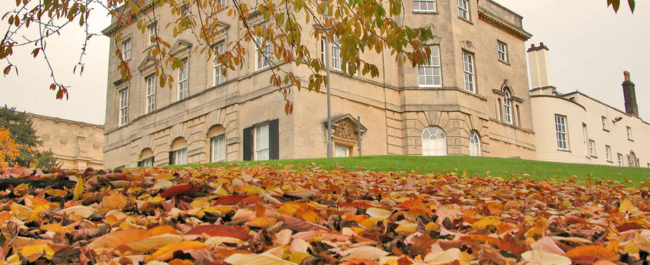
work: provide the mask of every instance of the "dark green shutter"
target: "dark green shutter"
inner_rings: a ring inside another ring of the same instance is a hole
[[[246,161],[251,161],[253,156],[253,127],[248,127],[250,128],[245,128],[243,132],[243,160]]]
[[[143,165],[143,161],[139,161],[138,163],[137,161],[137,167],[142,167]]]
[[[279,159],[279,120],[277,119],[269,122],[269,159]]]
[[[174,163],[174,157],[175,153],[174,151],[170,151],[169,154],[169,160],[168,164],[171,165],[175,164]]]

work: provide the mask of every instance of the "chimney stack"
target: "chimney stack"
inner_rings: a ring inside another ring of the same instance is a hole
[[[624,71],[624,76],[625,78],[623,84],[622,82],[625,103],[625,107],[626,113],[637,116],[639,115],[638,111],[638,107],[636,99],[635,88],[635,84],[631,80],[629,71]]]
[[[529,59],[531,78],[532,89],[547,87],[551,86],[550,66],[549,65],[548,53],[549,49],[541,41],[540,46],[536,47],[535,44],[531,44],[531,48],[527,49]]]

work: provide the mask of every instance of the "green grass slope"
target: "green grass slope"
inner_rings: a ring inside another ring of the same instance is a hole
[[[592,184],[596,184],[600,181],[616,181],[626,185],[640,185],[650,179],[650,168],[635,168],[599,165],[573,164],[514,159],[479,157],[453,156],[437,157],[404,156],[362,156],[364,157],[303,159],[294,159],[253,162],[248,161],[242,162],[215,163],[216,166],[237,165],[244,166],[265,165],[277,168],[293,169],[298,170],[319,168],[324,170],[339,169],[344,169],[352,171],[406,171],[424,174],[456,174],[460,176],[489,176],[506,178],[556,179],[560,181],[583,181],[588,185],[590,179]]]

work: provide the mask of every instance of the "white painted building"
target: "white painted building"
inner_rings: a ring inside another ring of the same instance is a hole
[[[634,84],[631,80],[629,72],[625,72],[623,86],[626,110],[619,110],[581,92],[560,93],[551,83],[548,59],[548,49],[542,42],[539,46],[528,49],[532,85],[531,98],[536,147],[537,160],[572,163],[595,164],[640,167],[650,167],[650,124],[642,120],[638,115]],[[617,94],[620,90],[612,88]]]

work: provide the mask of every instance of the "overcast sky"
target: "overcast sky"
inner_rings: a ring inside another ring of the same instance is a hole
[[[546,0],[540,1],[496,0],[502,5],[523,16],[524,29],[534,36],[528,41],[526,47],[543,41],[549,49],[552,83],[561,92],[580,91],[616,108],[624,110],[622,89],[623,71],[630,71],[632,79],[636,86],[640,115],[645,121],[650,121],[650,106],[643,104],[644,100],[650,98],[650,48],[650,7],[646,1],[637,0],[637,9],[633,15],[623,3],[618,14],[606,6],[606,0]],[[82,76],[72,74],[72,69],[77,63],[84,35],[70,31],[63,33],[64,37],[48,42],[48,51],[56,68],[55,73],[59,82],[70,86],[70,100],[55,100],[55,92],[48,89],[51,82],[49,69],[43,60],[36,60],[27,56],[12,58],[12,62],[19,67],[19,77],[12,72],[9,76],[0,79],[0,104],[14,107],[22,111],[103,125],[105,119],[108,53],[109,42],[107,37],[92,37],[85,58],[86,67]],[[91,31],[97,33],[109,24],[104,14],[95,14]],[[5,32],[4,23],[0,24],[0,29]],[[30,52],[34,47],[27,47]]]

